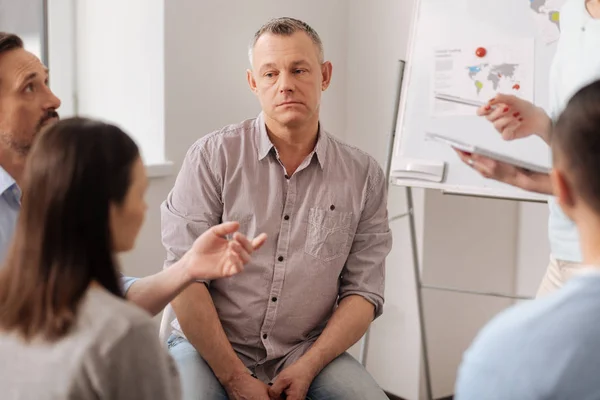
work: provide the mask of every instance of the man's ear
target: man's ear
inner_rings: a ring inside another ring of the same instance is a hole
[[[256,81],[254,78],[252,70],[248,69],[247,72],[247,78],[248,84],[250,88],[253,93],[257,94],[257,88]]]
[[[326,91],[329,86],[331,82],[332,74],[332,63],[328,61],[326,61],[321,65],[322,81],[322,91]]]
[[[576,196],[570,183],[563,172],[558,168],[554,167],[552,170],[550,176],[554,195],[563,211],[570,218],[576,205]]]

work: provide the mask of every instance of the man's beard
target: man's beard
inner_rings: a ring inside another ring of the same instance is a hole
[[[32,147],[33,143],[40,132],[45,128],[44,124],[50,119],[55,118],[60,118],[57,112],[53,110],[49,110],[40,120],[33,135],[30,135],[31,140],[26,141],[18,141],[14,139],[15,135],[0,131],[0,140],[4,145],[5,148],[9,149],[20,156],[24,157],[28,155]],[[19,136],[25,136],[23,135],[16,135]]]
[[[36,135],[34,135],[31,141],[26,142],[14,140],[12,135],[8,133],[4,132],[0,132],[0,141],[3,145],[3,147],[18,155],[23,157],[27,156],[31,149],[33,140]]]

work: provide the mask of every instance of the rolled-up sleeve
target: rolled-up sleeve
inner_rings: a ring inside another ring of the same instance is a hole
[[[384,301],[385,269],[385,260],[391,249],[392,243],[392,237],[388,222],[387,199],[387,185],[383,172],[374,160],[371,165],[366,187],[365,202],[347,261],[341,276],[340,295],[340,301],[350,295],[360,295],[375,306],[375,318],[381,315]]]
[[[209,228],[220,223],[223,208],[221,200],[221,181],[211,168],[208,158],[208,151],[205,140],[201,140],[190,148],[185,158],[173,188],[161,206],[161,222],[162,242],[167,254],[164,267],[167,268],[180,259],[191,247],[194,241]]]
[[[123,294],[126,295],[131,286],[136,282],[139,278],[121,275],[120,279],[121,283],[121,286]]]

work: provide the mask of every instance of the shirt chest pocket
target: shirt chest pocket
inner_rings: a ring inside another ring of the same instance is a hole
[[[352,213],[321,209],[312,207],[309,211],[307,229],[307,234],[305,246],[305,252],[314,257],[325,262],[333,260],[347,253],[352,237],[351,229],[352,223]]]

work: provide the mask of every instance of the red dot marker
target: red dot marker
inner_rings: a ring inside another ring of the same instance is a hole
[[[520,86],[519,84],[515,84],[514,86],[513,84],[513,89],[516,90],[520,90]]]
[[[477,57],[483,57],[487,54],[487,50],[485,48],[481,47],[480,47],[478,48],[477,48],[475,53]]]

